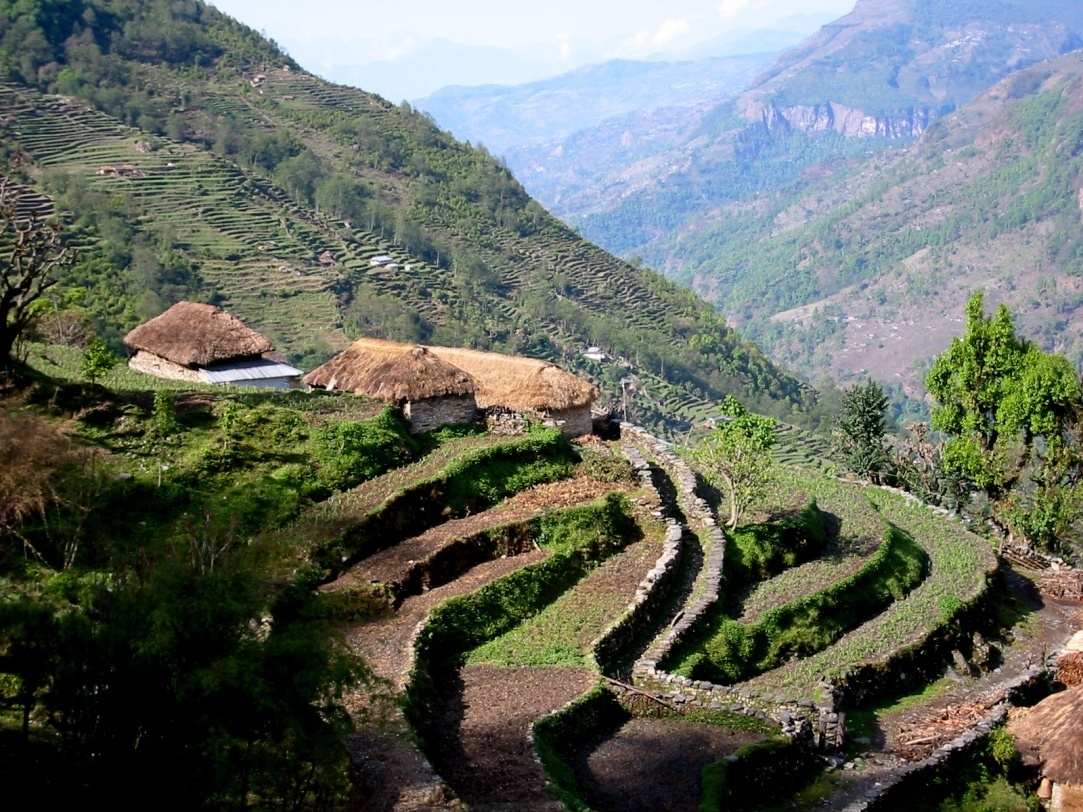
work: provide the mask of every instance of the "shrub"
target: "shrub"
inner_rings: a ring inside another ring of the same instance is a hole
[[[317,477],[321,484],[330,490],[339,491],[356,485],[406,461],[416,447],[405,425],[396,415],[393,409],[389,407],[374,419],[361,422],[334,422],[313,431],[309,443],[310,452],[317,467]]]
[[[726,571],[727,584],[733,586],[764,580],[800,563],[812,559],[824,549],[828,538],[826,517],[814,500],[803,508],[797,517],[768,524],[747,525],[732,534],[731,543],[727,546]]]

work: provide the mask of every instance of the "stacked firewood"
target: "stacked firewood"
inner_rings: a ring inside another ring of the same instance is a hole
[[[1063,655],[1057,660],[1056,667],[1057,680],[1068,687],[1083,685],[1083,652],[1072,652]]]
[[[1043,576],[1040,583],[1040,592],[1043,596],[1058,599],[1063,599],[1083,601],[1083,571],[1062,571],[1049,573]]]
[[[989,711],[991,703],[975,702],[944,707],[927,716],[903,724],[898,733],[892,750],[907,761],[916,761],[925,758],[936,748],[955,738],[967,729],[978,723]]]

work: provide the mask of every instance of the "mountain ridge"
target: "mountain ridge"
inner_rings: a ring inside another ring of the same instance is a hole
[[[650,272],[631,266],[588,244],[532,201],[499,162],[450,138],[409,106],[398,107],[363,91],[335,86],[306,73],[264,41],[201,3],[128,5],[91,2],[87,6],[119,15],[109,24],[88,27],[74,17],[51,34],[31,15],[16,15],[11,27],[50,45],[29,57],[11,37],[2,46],[10,82],[0,97],[8,151],[18,140],[39,163],[33,177],[75,215],[77,230],[93,249],[68,284],[86,289],[87,308],[114,336],[178,298],[216,294],[281,342],[288,355],[316,362],[358,333],[517,352],[559,361],[599,381],[612,401],[622,391],[617,380],[633,375],[633,405],[647,422],[704,419],[723,395],[741,391],[761,409],[783,413],[810,408],[814,397],[806,387],[773,367],[761,353],[730,330],[709,306]],[[579,352],[595,343],[626,364],[594,365]],[[380,252],[399,259],[399,269],[373,268],[367,260]],[[196,68],[185,63],[185,38],[205,62]],[[135,167],[123,178],[101,173],[106,165]],[[170,41],[174,62],[159,60],[158,47]],[[69,97],[40,95],[27,81]],[[101,109],[84,111],[71,97]]]

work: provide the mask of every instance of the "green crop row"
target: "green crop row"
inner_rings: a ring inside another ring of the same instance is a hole
[[[769,611],[755,624],[745,624],[729,619],[717,621],[713,633],[700,650],[686,656],[675,671],[695,678],[730,684],[774,668],[790,659],[808,656],[827,647],[862,620],[878,612],[913,589],[925,577],[927,560],[923,550],[908,536],[892,526],[887,532],[884,543],[860,570],[825,589]]]
[[[575,461],[574,452],[560,430],[550,429],[523,437],[477,448],[452,461],[429,477],[411,482],[391,493],[370,511],[360,512],[351,509],[350,498],[330,500],[305,520],[283,531],[294,539],[303,539],[308,548],[308,559],[323,578],[332,575],[354,560],[453,517],[488,508],[505,498],[535,485],[567,478],[571,474]]]
[[[931,575],[909,594],[866,623],[841,638],[837,643],[811,657],[786,665],[751,681],[750,687],[768,691],[782,689],[804,691],[811,695],[814,686],[825,674],[847,685],[855,701],[870,697],[897,687],[904,671],[913,680],[921,672],[916,659],[934,658],[927,664],[930,670],[939,670],[945,645],[932,645],[937,640],[943,643],[965,626],[969,614],[979,610],[998,563],[990,544],[967,531],[959,522],[939,516],[921,504],[896,494],[870,488],[867,494],[885,519],[917,541],[929,557]],[[911,663],[907,668],[892,669],[892,663]]]

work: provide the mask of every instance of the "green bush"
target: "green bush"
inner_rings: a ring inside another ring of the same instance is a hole
[[[781,736],[741,747],[732,759],[726,758],[707,767],[702,771],[700,812],[718,812],[756,808],[762,803],[783,798],[795,792],[817,773],[821,766],[820,758],[806,747]]]
[[[361,422],[333,422],[312,432],[309,442],[310,453],[317,466],[317,477],[321,484],[331,491],[345,490],[407,461],[416,448],[406,426],[392,408],[388,406],[377,417]]]
[[[825,548],[828,535],[826,517],[814,500],[804,507],[796,517],[767,524],[745,525],[734,532],[728,545],[725,572],[727,583],[731,587],[767,579],[786,569],[813,558]]]

